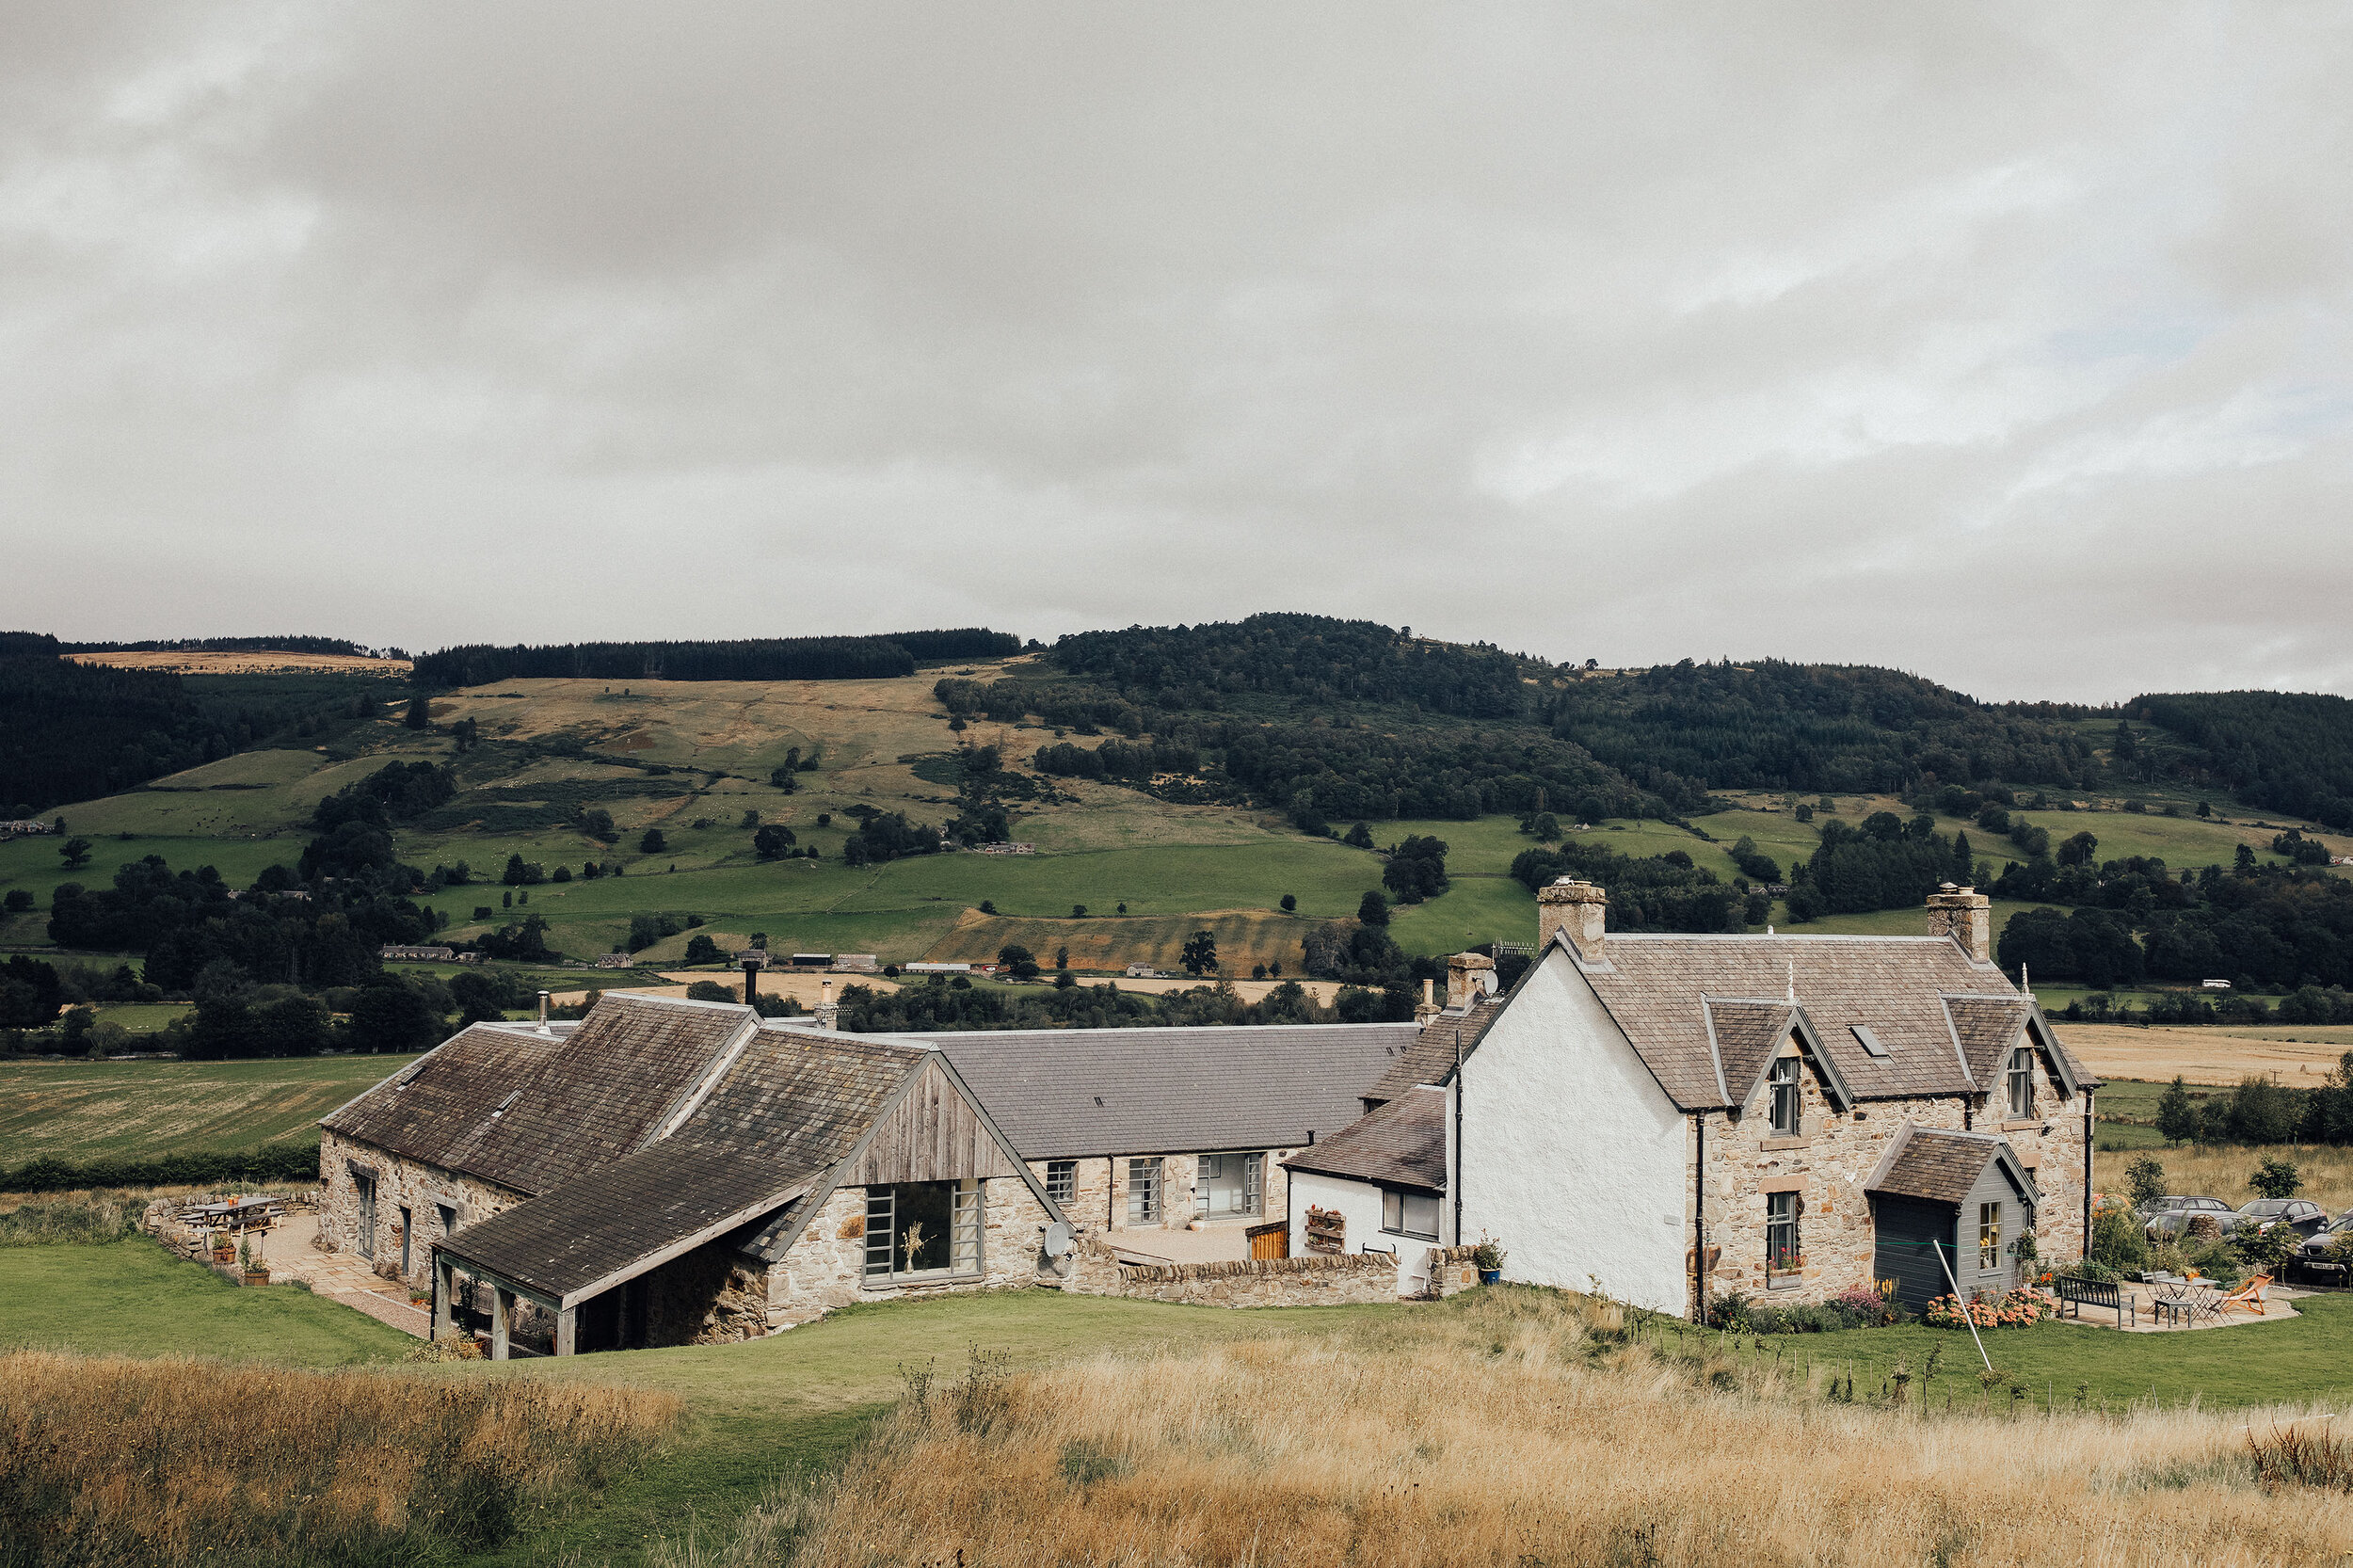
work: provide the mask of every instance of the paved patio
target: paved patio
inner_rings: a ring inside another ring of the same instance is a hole
[[[2154,1310],[2158,1296],[2157,1287],[2128,1281],[2119,1287],[2134,1308],[2135,1320],[2130,1325],[2121,1324],[2111,1310],[2089,1306],[2081,1307],[2080,1322],[2139,1334],[2169,1334],[2203,1331],[2293,1320],[2301,1316],[2292,1302],[2319,1293],[2291,1286],[2274,1285],[2268,1288],[2261,1315],[2234,1307],[2216,1317],[2206,1317],[2185,1322],[2171,1317],[2159,1322]]]
[[[319,1220],[315,1211],[296,1211],[266,1236],[263,1253],[276,1284],[300,1278],[317,1294],[326,1296],[421,1338],[430,1336],[430,1312],[409,1305],[408,1288],[403,1283],[376,1276],[369,1261],[348,1254],[322,1252],[313,1244]]]

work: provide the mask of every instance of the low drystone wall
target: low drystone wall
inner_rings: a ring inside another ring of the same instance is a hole
[[[1399,1300],[1395,1259],[1379,1253],[1188,1264],[1122,1263],[1109,1247],[1090,1240],[1078,1245],[1062,1288],[1068,1292],[1230,1307],[1251,1307],[1375,1304]]]
[[[1473,1256],[1477,1247],[1466,1245],[1446,1248],[1433,1248],[1429,1250],[1428,1298],[1434,1300],[1446,1299],[1478,1284],[1478,1270]]]

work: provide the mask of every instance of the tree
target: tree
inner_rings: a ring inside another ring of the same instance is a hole
[[[1353,824],[1343,840],[1348,846],[1363,850],[1372,850],[1374,841],[1368,824],[1360,820]]]
[[[743,813],[739,827],[749,829],[758,828],[760,824],[760,814],[758,809],[748,808]]]
[[[1030,950],[1019,944],[1007,944],[998,952],[998,964],[1016,979],[1033,979],[1041,970]]]
[[[442,1019],[435,1013],[422,992],[401,981],[388,977],[360,989],[353,1002],[347,1031],[352,1049],[365,1053],[421,1051],[439,1044],[442,1032]]]
[[[1295,895],[1288,893],[1281,896],[1279,903],[1281,910],[1286,913],[1292,913],[1296,911],[1297,902]]]
[[[1366,927],[1385,927],[1389,923],[1390,916],[1388,902],[1382,892],[1371,888],[1363,895],[1357,913],[1357,920]]]
[[[15,888],[8,891],[5,898],[5,908],[9,913],[20,913],[32,910],[37,903],[31,889]]]
[[[712,937],[706,934],[698,934],[689,938],[682,960],[689,965],[718,962],[722,956]]]
[[[2090,863],[2098,846],[2098,839],[2088,830],[2074,834],[2061,842],[2055,850],[2053,859],[2061,866],[2087,865]]]
[[[2196,815],[2201,819],[2210,818],[2213,814],[2210,803],[2201,799],[2198,804]]]
[[[2249,1186],[2265,1199],[2284,1199],[2294,1197],[2303,1187],[2298,1165],[2291,1160],[2273,1156],[2263,1160],[2249,1180]]]
[[[2178,1144],[2195,1137],[2200,1128],[2200,1115],[2185,1088],[2185,1079],[2177,1075],[2160,1097],[2156,1113],[2156,1127],[2170,1144]]]
[[[1087,906],[1082,904],[1075,904],[1072,907],[1072,919],[1085,919],[1087,912]]]
[[[1054,961],[1054,967],[1059,970],[1066,970],[1069,966],[1069,956],[1066,945],[1058,947]]]
[[[589,808],[582,810],[579,817],[579,829],[586,836],[610,844],[619,839],[619,833],[609,811],[600,808]]]
[[[776,824],[759,827],[753,836],[753,846],[757,856],[762,860],[772,860],[784,857],[789,848],[796,843],[795,834],[789,828]]]
[[[665,852],[668,847],[664,834],[657,827],[648,827],[641,838],[638,847],[641,854],[652,855]]]
[[[2166,1190],[2166,1175],[2163,1162],[2153,1156],[2143,1156],[2135,1160],[2128,1168],[2127,1178],[2130,1200],[2136,1208],[2163,1196]]]
[[[431,723],[429,699],[423,692],[413,696],[408,705],[404,722],[407,728],[412,730],[424,730],[429,728]]]
[[[1214,934],[1206,929],[1196,931],[1185,943],[1180,961],[1186,970],[1196,978],[1217,970],[1219,963]]]
[[[75,837],[70,839],[57,849],[63,858],[65,868],[69,870],[80,869],[89,864],[93,846],[88,838]]]

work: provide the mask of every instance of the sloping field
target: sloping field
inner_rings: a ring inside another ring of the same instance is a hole
[[[2105,1078],[2169,1081],[2177,1075],[2195,1084],[2233,1085],[2249,1074],[2278,1074],[2281,1082],[2293,1087],[2313,1087],[2353,1046],[2353,1028],[2283,1028],[2280,1031],[2142,1027],[2061,1023],[2057,1027],[2072,1053]]]
[[[1288,972],[1302,970],[1301,940],[1315,922],[1305,918],[1254,911],[1223,911],[1193,916],[1066,920],[1043,920],[984,916],[969,910],[922,955],[931,962],[993,962],[1000,949],[1013,943],[1028,947],[1041,966],[1050,968],[1057,950],[1067,946],[1074,969],[1115,970],[1136,962],[1180,974],[1183,945],[1196,931],[1208,929],[1215,936],[1222,975],[1246,978],[1254,964],[1281,964]]]
[[[86,652],[67,656],[80,664],[189,675],[239,675],[298,673],[406,676],[412,669],[409,660],[259,649],[236,651],[158,650]]]
[[[44,1156],[77,1161],[99,1158],[154,1157],[191,1152],[238,1152],[270,1143],[314,1142],[318,1118],[416,1058],[385,1055],[215,1063],[137,1061],[87,1064],[0,1063],[0,1162],[11,1165]]]

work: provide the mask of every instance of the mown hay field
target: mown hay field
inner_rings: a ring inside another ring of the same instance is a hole
[[[1987,1389],[1961,1365],[1968,1342],[1955,1341],[1935,1384],[1913,1376],[1900,1403],[1866,1382],[1851,1403],[1831,1398],[1835,1363],[1801,1372],[1658,1324],[1641,1326],[1614,1305],[1509,1288],[1441,1310],[1350,1330],[1096,1358],[1013,1376],[979,1358],[964,1379],[913,1384],[889,1421],[828,1485],[776,1499],[696,1563],[842,1568],[882,1562],[1176,1564],[1641,1564],[1682,1568],[1728,1562],[2281,1565],[2333,1560],[2353,1535],[2353,1490],[2263,1481],[2249,1445],[2283,1430],[2328,1437],[2311,1405],[2235,1416],[2183,1407],[2077,1412],[2071,1391]]]
[[[2353,1030],[2281,1026],[2277,1029],[2171,1028],[2060,1022],[2056,1025],[2070,1051],[2104,1079],[2167,1081],[2179,1075],[2193,1084],[2233,1085],[2249,1075],[2276,1075],[2288,1087],[2316,1087],[2353,1046]]]
[[[0,1146],[9,1166],[44,1156],[77,1162],[101,1158],[140,1158],[200,1152],[242,1152],[266,1144],[316,1142],[316,1119],[403,1066],[414,1056],[347,1056],[204,1063],[156,1061],[0,1063]]]

